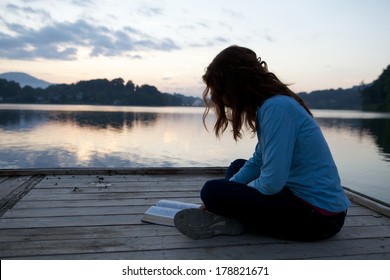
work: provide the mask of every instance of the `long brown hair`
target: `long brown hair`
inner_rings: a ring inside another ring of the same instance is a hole
[[[291,96],[300,103],[312,117],[312,113],[302,99],[289,89],[287,85],[281,82],[273,73],[268,71],[267,64],[258,57],[255,52],[247,48],[236,46],[230,46],[218,54],[207,68],[205,73],[202,78],[206,85],[203,96],[206,107],[203,117],[203,122],[206,128],[205,120],[211,107],[215,111],[217,119],[213,129],[218,138],[226,129],[230,121],[233,128],[233,136],[235,140],[242,137],[241,131],[243,123],[250,128],[252,132],[256,131],[257,125],[256,116],[257,110],[269,97],[277,95],[282,95]]]

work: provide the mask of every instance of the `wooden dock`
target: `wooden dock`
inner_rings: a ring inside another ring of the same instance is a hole
[[[223,177],[224,168],[153,168],[116,170],[86,169],[70,170],[64,169],[42,170],[0,170],[0,259],[160,259],[343,259],[390,259],[390,227],[389,208],[366,200],[348,191],[351,200],[364,203],[364,207],[353,201],[349,211],[344,228],[334,237],[328,240],[316,242],[295,242],[276,239],[249,232],[239,236],[219,236],[203,240],[192,240],[182,235],[173,227],[154,225],[140,222],[144,211],[161,199],[169,199],[200,203],[199,191],[206,180]]]

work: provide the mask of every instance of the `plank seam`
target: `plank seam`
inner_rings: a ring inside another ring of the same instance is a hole
[[[8,195],[2,199],[0,211],[0,218],[19,201],[36,185],[45,177],[40,175],[38,176],[34,176],[29,179],[18,187],[18,188]]]

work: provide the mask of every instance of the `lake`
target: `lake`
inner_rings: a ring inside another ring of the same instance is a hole
[[[0,169],[74,167],[109,167],[113,168],[140,167],[188,167],[227,166],[234,159],[251,157],[256,143],[256,139],[249,131],[236,144],[229,130],[220,139],[216,139],[213,133],[213,114],[209,116],[207,121],[209,132],[204,127],[202,121],[203,108],[177,107],[131,107],[75,105],[22,105],[0,104]],[[344,186],[390,204],[390,114],[355,111],[323,110],[313,110],[313,114],[320,125],[331,149],[342,179]]]

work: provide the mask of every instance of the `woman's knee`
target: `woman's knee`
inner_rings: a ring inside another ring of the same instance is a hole
[[[227,181],[223,179],[216,179],[218,180],[214,180],[206,181],[206,182],[201,190],[200,195],[201,199],[206,205],[211,202],[216,200],[220,195],[219,194],[221,190],[225,184],[223,184]]]
[[[236,159],[231,163],[226,172],[225,178],[228,179],[230,179],[235,174],[243,167],[247,160],[243,159]]]
[[[245,164],[247,160],[245,159],[238,159],[234,160],[231,164],[232,165],[241,167]]]

